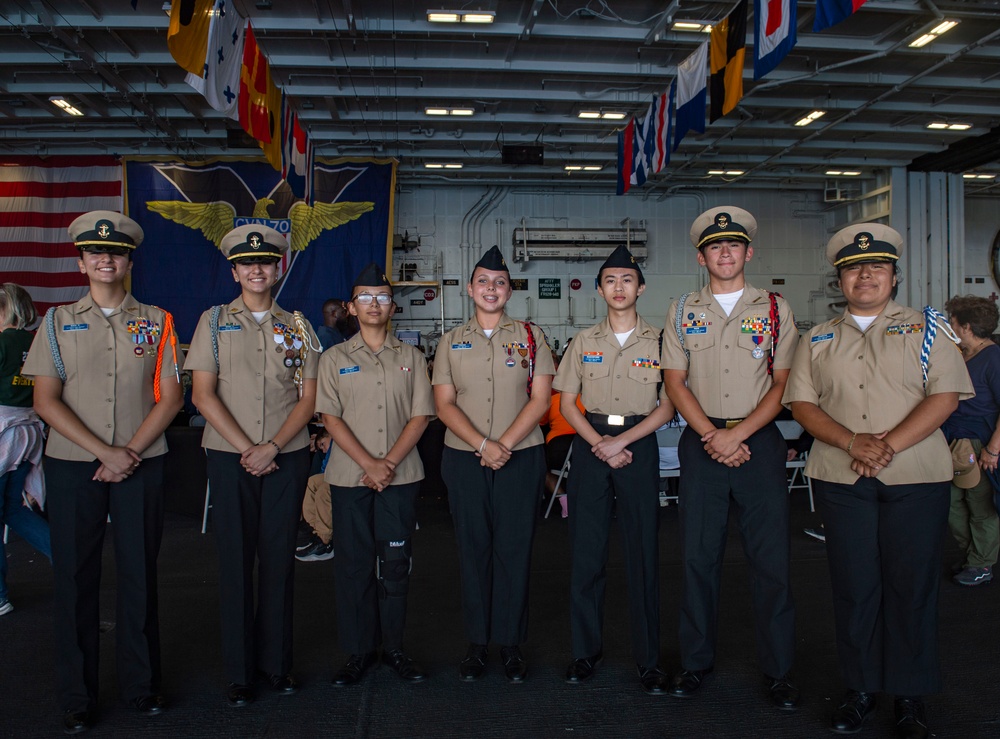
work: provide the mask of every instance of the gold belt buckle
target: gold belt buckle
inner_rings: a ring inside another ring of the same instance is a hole
[[[608,425],[613,426],[625,426],[625,415],[608,415],[607,420]]]
[[[726,422],[726,428],[727,430],[735,428],[743,419],[728,419]]]

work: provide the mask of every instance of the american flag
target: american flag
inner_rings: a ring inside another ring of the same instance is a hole
[[[68,225],[79,215],[94,210],[122,211],[123,201],[122,164],[114,156],[57,156],[44,158],[12,156],[0,159],[0,282],[14,282],[24,287],[32,297],[40,314],[52,306],[76,301],[87,292],[87,280],[77,267],[77,252],[67,232]]]

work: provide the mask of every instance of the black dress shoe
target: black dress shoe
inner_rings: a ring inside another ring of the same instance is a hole
[[[392,669],[404,680],[410,682],[419,682],[423,681],[427,678],[427,674],[420,664],[412,660],[400,649],[392,649],[384,652],[382,656],[383,662]]]
[[[64,733],[71,735],[83,733],[92,727],[94,722],[92,711],[68,711],[64,714],[63,723],[63,727]]]
[[[458,678],[467,682],[471,682],[482,677],[484,672],[486,672],[486,657],[489,653],[485,644],[469,644],[469,650],[465,654],[465,659],[458,663]]]
[[[835,733],[850,734],[859,732],[867,719],[874,714],[877,707],[876,697],[871,694],[851,690],[846,693],[842,702],[832,713],[831,728]]]
[[[341,687],[355,684],[360,681],[366,670],[377,660],[375,651],[364,654],[355,654],[351,655],[345,664],[334,676],[332,681],[335,686]]]
[[[254,703],[256,696],[254,686],[232,683],[228,686],[226,695],[229,705],[233,707],[244,707]]]
[[[641,686],[646,693],[652,695],[663,695],[667,694],[670,681],[666,674],[657,666],[651,668],[647,668],[637,665],[637,670]]]
[[[289,695],[297,692],[300,686],[297,680],[290,674],[273,675],[265,673],[263,676],[272,691],[281,694]]]
[[[156,694],[148,694],[150,695],[139,696],[128,701],[128,705],[136,710],[141,714],[150,716],[161,714],[165,707],[165,702],[162,695]]]
[[[565,677],[566,682],[572,684],[580,684],[588,680],[593,676],[603,660],[602,652],[598,652],[596,655],[586,658],[574,659],[567,669]]]
[[[501,647],[500,655],[504,668],[506,678],[509,682],[517,684],[523,683],[527,676],[527,667],[518,645]]]
[[[919,697],[896,697],[894,704],[894,712],[896,720],[896,739],[927,739],[928,733],[923,702]]]
[[[693,697],[699,690],[705,677],[712,672],[711,668],[704,670],[682,670],[670,680],[668,692],[672,697],[685,699]]]
[[[787,676],[779,678],[774,678],[766,675],[765,677],[769,684],[769,698],[771,703],[780,710],[788,711],[792,711],[796,710],[800,701],[800,692],[790,681]]]

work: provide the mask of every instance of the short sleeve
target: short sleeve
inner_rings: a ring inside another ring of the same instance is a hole
[[[556,371],[551,352],[544,333],[540,327],[534,326],[526,326],[527,329],[532,332],[536,348],[534,367],[534,375],[555,375]]]
[[[427,416],[434,416],[436,412],[430,380],[428,376],[426,358],[418,351],[414,351],[413,366],[414,379],[411,403],[410,417]]]
[[[571,342],[568,352],[563,357],[553,383],[553,388],[563,393],[580,395],[582,387],[582,353],[581,342],[579,340]]]
[[[819,396],[813,382],[811,362],[811,341],[803,340],[798,343],[792,362],[788,379],[785,386],[782,402],[785,406],[789,406],[793,402],[807,402],[819,406]]]
[[[319,413],[336,417],[342,417],[343,407],[339,394],[337,366],[337,354],[339,350],[335,347],[322,353],[316,363],[317,375],[317,394],[315,411]]]
[[[778,370],[789,369],[792,365],[796,350],[799,343],[799,336],[793,312],[788,302],[783,297],[777,299],[779,309],[780,327],[779,338],[775,355],[773,367]]]
[[[435,356],[434,369],[432,380],[432,385],[454,385],[450,363],[450,358],[451,354],[450,349],[454,335],[453,331],[445,334],[439,342]]]
[[[660,360],[660,365],[663,370],[682,370],[686,372],[689,368],[688,359],[678,337],[674,317],[677,311],[678,301],[673,301],[669,307],[665,326],[663,332],[663,339]]]
[[[205,371],[218,375],[219,367],[212,346],[210,319],[211,309],[203,313],[197,325],[188,350],[184,365],[185,371]]]
[[[935,394],[957,392],[961,401],[975,396],[974,388],[959,347],[946,336],[943,331],[939,331],[931,348],[928,364],[925,394],[929,396]]]
[[[56,369],[44,320],[36,334],[29,350],[28,356],[21,371],[23,376],[37,376],[60,377]]]

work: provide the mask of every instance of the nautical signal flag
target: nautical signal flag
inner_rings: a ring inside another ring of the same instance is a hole
[[[211,107],[232,119],[238,119],[237,104],[239,95],[240,75],[243,51],[245,21],[239,15],[229,0],[215,0],[214,12],[208,34],[208,51],[204,64],[204,75],[187,74],[185,82],[202,94]]]
[[[678,66],[676,85],[676,110],[673,151],[677,150],[680,142],[689,130],[701,133],[705,132],[705,112],[707,93],[707,65],[709,41],[705,41]]]
[[[620,195],[627,193],[630,187],[634,162],[634,131],[635,123],[634,119],[630,119],[626,127],[618,132],[618,176],[616,193]]]
[[[725,19],[713,27],[710,36],[710,57],[711,91],[710,121],[714,121],[733,110],[743,95],[743,74],[746,40],[746,26],[748,6],[747,0],[741,0]]]
[[[167,44],[171,55],[181,67],[195,75],[202,76],[208,45],[208,36],[214,0],[173,0],[170,10],[170,20],[167,33]]]
[[[762,78],[776,67],[796,44],[797,4],[794,0],[754,0],[755,15],[754,38],[754,80]]]
[[[867,0],[817,0],[813,28],[813,32],[818,32],[837,24],[856,12]]]
[[[280,92],[271,91],[274,86],[271,80],[268,60],[257,44],[252,25],[248,20],[246,29],[240,80],[238,107],[239,121],[244,130],[251,136],[260,142],[266,144],[271,142],[271,126],[269,105],[273,105],[276,99],[279,107],[273,114],[280,117]]]

